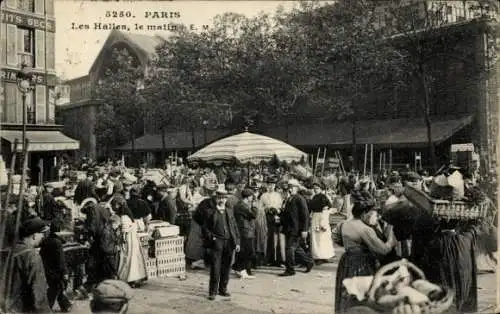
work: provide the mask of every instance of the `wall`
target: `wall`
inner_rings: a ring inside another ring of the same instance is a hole
[[[90,103],[78,106],[62,106],[57,108],[57,112],[58,118],[60,118],[64,125],[63,132],[69,136],[80,141],[80,155],[92,158],[96,158],[96,143],[94,131],[96,112],[97,105]],[[85,124],[80,122],[85,121]]]
[[[22,62],[33,68],[34,75],[33,82],[33,91],[27,94],[26,102],[28,110],[28,124],[54,124],[55,90],[55,31],[54,4],[53,0],[7,0],[2,3],[2,19],[0,25],[0,74],[1,80],[0,84],[3,90],[0,94],[0,119],[4,123],[22,124],[22,97],[16,83],[16,74],[19,70]],[[46,8],[47,16],[44,15]]]

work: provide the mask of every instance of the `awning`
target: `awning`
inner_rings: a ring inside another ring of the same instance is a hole
[[[74,150],[79,150],[79,141],[73,139],[63,134],[59,131],[26,131],[26,137],[29,141],[28,151],[51,151]],[[18,150],[22,150],[22,131],[14,130],[2,130],[0,133],[0,137],[10,142],[12,146],[12,150],[14,150],[14,144],[16,139],[18,139]]]
[[[382,147],[425,147],[427,143],[427,129],[423,118],[407,119],[365,120],[356,122],[356,141],[358,145],[373,144]],[[262,134],[285,142],[296,147],[330,146],[344,147],[352,144],[352,123],[348,121],[344,122],[291,125],[288,129],[282,126],[263,129],[256,133]],[[439,120],[432,118],[432,140],[434,144],[439,144],[449,139],[456,133],[473,122],[473,115],[456,117],[441,117]],[[170,150],[192,150],[192,132],[174,132],[165,134],[165,149]],[[135,140],[135,151],[162,151],[162,135],[146,135]],[[207,144],[233,133],[231,130],[208,130],[206,134]],[[195,132],[195,147],[197,148],[205,144],[205,134],[202,130]],[[122,151],[131,151],[131,143],[116,149]]]

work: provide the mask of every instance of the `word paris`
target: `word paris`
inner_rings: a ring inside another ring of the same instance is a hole
[[[180,12],[158,11],[148,11],[143,13],[145,18],[158,19],[171,19],[180,18],[181,16]],[[135,18],[135,14],[134,14],[130,11],[106,11],[105,16],[105,17],[110,18]]]

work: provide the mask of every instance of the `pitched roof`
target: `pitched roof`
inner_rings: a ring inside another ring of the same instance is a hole
[[[152,36],[140,34],[128,33],[123,33],[124,36],[130,40],[133,44],[137,45],[139,49],[141,49],[147,54],[151,57],[155,55],[156,53],[156,48],[166,40],[159,36]]]
[[[160,44],[165,41],[165,39],[157,35],[152,36],[148,35],[136,34],[124,32],[117,30],[112,30],[104,43],[89,71],[89,73],[93,72],[102,65],[102,60],[109,51],[112,46],[117,43],[120,42],[129,44],[132,49],[138,56],[141,62],[151,59],[156,52],[156,47]]]

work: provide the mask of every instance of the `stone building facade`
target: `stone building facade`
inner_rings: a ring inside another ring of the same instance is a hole
[[[30,152],[28,166],[31,171],[31,179],[34,184],[40,179],[49,178],[51,170],[58,161],[54,157],[66,152],[78,149],[79,143],[61,133],[62,126],[55,123],[55,104],[56,100],[55,89],[56,83],[55,60],[55,29],[54,0],[5,0],[0,5],[1,16],[0,25],[0,88],[1,154],[5,162],[10,165],[11,156],[14,151],[22,147],[23,111],[23,104],[26,110],[26,137],[30,142],[28,148]],[[32,69],[33,75],[24,104],[21,91],[18,87],[17,74],[21,69],[21,63]],[[14,148],[15,139],[19,139],[19,146]]]

